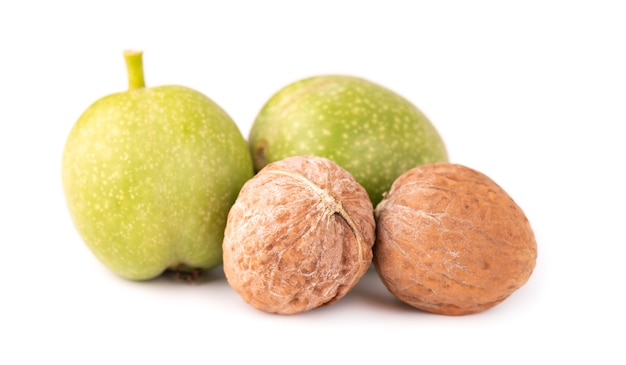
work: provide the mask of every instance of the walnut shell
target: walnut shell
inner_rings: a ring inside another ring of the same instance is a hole
[[[482,173],[461,165],[448,163],[421,165],[400,176],[393,184],[390,190],[376,208],[377,232],[373,261],[380,278],[389,291],[402,301],[414,307],[430,312],[449,315],[461,315],[481,312],[498,304],[527,282],[535,266],[537,254],[537,245],[529,221],[521,209],[503,189]]]
[[[365,273],[372,262],[372,248],[375,238],[375,223],[372,204],[366,191],[349,173],[331,160],[320,157],[293,156],[267,165],[243,186],[235,203],[229,212],[223,244],[223,266],[228,283],[247,303],[262,311],[283,314],[295,314],[338,301],[348,293]]]

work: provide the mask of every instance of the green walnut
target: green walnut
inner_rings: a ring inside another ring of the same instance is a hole
[[[228,212],[243,184],[255,174],[246,141],[230,116],[213,101],[199,92],[183,86],[169,85],[147,88],[144,81],[142,51],[125,51],[124,56],[128,72],[129,90],[102,97],[91,105],[80,117],[71,130],[65,144],[62,160],[62,181],[67,204],[74,224],[82,239],[97,258],[109,269],[122,277],[133,280],[148,280],[170,270],[186,274],[210,269],[222,263],[222,241]]]
[[[329,158],[351,173],[366,190],[375,207],[395,179],[403,173],[416,166],[431,163],[448,161],[448,154],[442,138],[431,122],[414,104],[390,89],[361,78],[344,75],[321,75],[300,80],[286,86],[273,95],[265,104],[253,122],[248,141],[256,172],[267,164],[294,155],[311,155]]]

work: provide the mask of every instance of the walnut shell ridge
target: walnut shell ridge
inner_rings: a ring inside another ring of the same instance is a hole
[[[528,220],[523,211],[504,190],[488,177],[477,171],[461,165],[448,163],[440,163],[420,166],[408,171],[397,179],[376,209],[377,231],[373,262],[378,274],[389,291],[402,301],[414,307],[430,312],[449,315],[462,315],[480,312],[495,306],[527,282],[536,264],[537,248],[535,237]]]
[[[267,165],[243,186],[228,216],[223,244],[223,267],[229,285],[249,304],[262,311],[283,314],[294,314],[339,301],[352,289],[369,268],[373,257],[372,248],[375,237],[375,222],[372,203],[365,189],[345,170],[329,159],[309,156],[293,156]]]

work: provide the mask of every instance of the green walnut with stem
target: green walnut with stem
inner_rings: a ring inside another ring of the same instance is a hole
[[[246,141],[230,116],[212,100],[198,91],[186,87],[173,85],[145,87],[142,51],[124,51],[128,75],[128,90],[106,96],[96,101],[80,116],[67,137],[62,158],[62,181],[68,209],[78,233],[95,256],[109,269],[124,278],[135,280],[148,280],[169,270],[186,274],[212,269],[222,263],[222,241],[228,212],[244,183],[254,175],[253,167]]]
[[[390,89],[361,78],[344,75],[322,75],[303,79],[287,85],[272,96],[261,109],[252,126],[248,139],[256,170],[259,170],[267,164],[294,155],[313,155],[329,158],[351,173],[366,190],[375,206],[397,177],[411,168],[423,164],[448,161],[448,154],[442,138],[430,120],[411,102]]]

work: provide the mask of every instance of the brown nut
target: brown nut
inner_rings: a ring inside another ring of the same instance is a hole
[[[521,209],[503,189],[482,173],[458,164],[442,163],[417,167],[400,176],[393,184],[383,201],[376,207],[377,231],[373,262],[380,277],[387,289],[403,302],[425,311],[449,315],[462,315],[480,312],[495,306],[527,282],[535,266],[537,254],[536,241],[529,222]]]
[[[366,191],[349,173],[327,158],[295,156],[268,165],[244,185],[228,216],[223,245],[223,268],[229,284],[247,303],[260,310],[282,314],[294,314],[338,301],[352,289],[370,266],[375,235],[375,223],[372,204]]]

